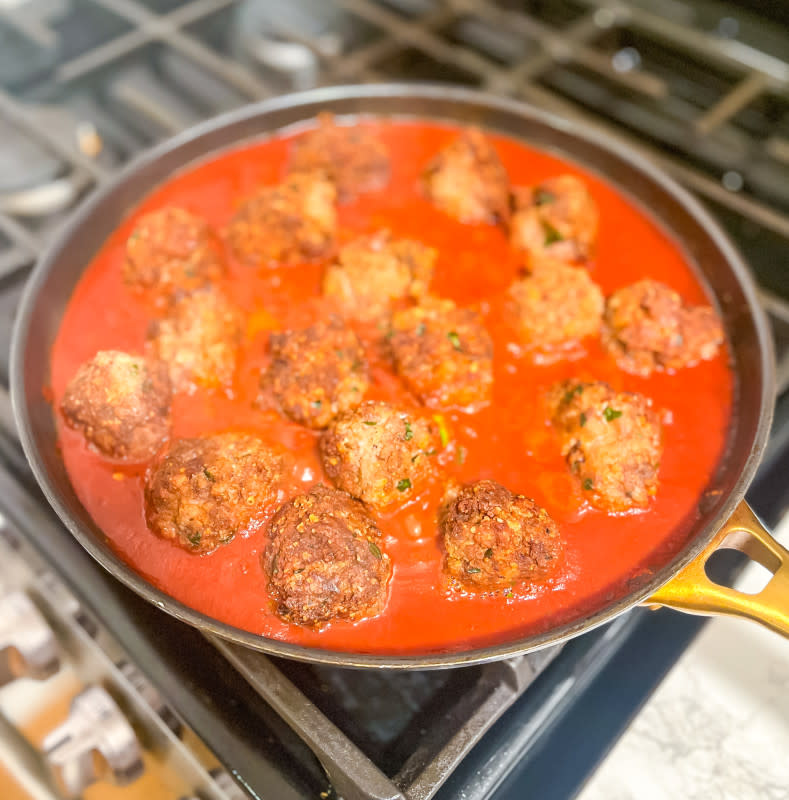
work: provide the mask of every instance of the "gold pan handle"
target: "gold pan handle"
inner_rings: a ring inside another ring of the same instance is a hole
[[[761,524],[746,502],[742,501],[702,553],[648,599],[644,604],[666,606],[677,610],[704,615],[726,615],[744,617],[755,621],[789,638],[789,551],[778,543]],[[757,594],[749,594],[714,583],[706,576],[705,565],[712,553],[721,548],[739,550],[755,561],[761,564],[773,574],[767,585]]]

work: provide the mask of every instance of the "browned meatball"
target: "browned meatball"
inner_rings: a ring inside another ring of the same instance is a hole
[[[207,388],[227,387],[232,383],[237,357],[237,352],[243,335],[243,318],[241,313],[223,294],[211,289],[204,289],[184,297],[175,304],[168,316],[153,323],[149,331],[149,346],[153,354],[168,365],[172,384],[176,390],[190,392],[199,386]]]
[[[169,435],[171,390],[167,369],[164,364],[117,351],[100,351],[90,360],[82,364],[67,385],[61,404],[61,409],[66,423],[83,434],[89,444],[104,456],[121,461],[138,462],[151,457]]]
[[[445,570],[469,588],[480,590],[501,588],[519,581],[535,581],[547,578],[558,566],[562,545],[558,527],[545,510],[523,495],[516,495],[493,480],[482,480],[452,492],[441,513],[439,524],[445,550]]]
[[[405,239],[392,239],[388,231],[382,231],[372,235],[359,238],[346,245],[339,251],[336,261],[327,268],[323,281],[323,291],[325,295],[335,300],[346,315],[364,321],[376,321],[388,315],[392,301],[410,297],[418,297],[426,292],[433,275],[436,251],[416,241]]]
[[[337,487],[377,508],[408,500],[420,491],[424,482],[433,474],[433,457],[437,447],[436,434],[432,423],[382,402],[365,401],[357,409],[344,413],[332,422],[321,438],[320,446],[322,462],[327,475]]]
[[[333,246],[337,223],[335,206],[336,192],[333,184],[321,173],[299,173],[290,175],[280,184],[262,189],[241,206],[227,229],[227,239],[236,257],[250,265],[293,264],[325,256]]]
[[[271,334],[270,347],[273,360],[263,379],[263,388],[270,388],[283,412],[293,420],[312,428],[323,428],[340,413],[359,406],[369,385],[367,366],[363,349],[355,333],[334,316],[327,323],[321,322],[304,329]]]
[[[383,609],[386,598],[386,588],[391,569],[390,559],[380,548],[381,533],[360,502],[352,499],[344,492],[317,484],[307,493],[299,496],[281,507],[272,520],[269,540],[264,559],[270,593],[276,604],[277,613],[288,621],[304,625],[322,625],[335,619],[356,620],[377,615]]]
[[[127,242],[123,276],[126,285],[138,290],[154,291],[159,305],[165,305],[172,297],[198,289],[223,275],[224,268],[217,244],[205,220],[185,210],[174,207],[167,207],[141,216]]]
[[[696,365],[699,361],[713,359],[724,340],[722,325],[715,311],[709,306],[688,307],[684,305],[680,295],[662,283],[647,279],[616,291],[607,301],[604,318],[603,343],[617,360],[618,366],[631,373],[645,376],[656,370],[671,370]]]
[[[564,175],[547,180],[535,187],[516,189],[513,193],[513,212],[510,222],[510,237],[513,247],[527,252],[536,257],[544,256],[569,261],[584,261],[592,256],[596,242],[598,226],[598,209],[583,181],[571,175]]]
[[[599,333],[604,305],[604,298],[601,290],[591,279],[586,270],[553,260],[539,260],[530,275],[513,283],[509,291],[513,302],[519,336],[528,347],[544,353],[548,353],[577,344],[580,340]]]
[[[145,487],[145,513],[148,526],[155,534],[193,552],[207,553],[228,542],[238,533],[248,530],[258,516],[276,504],[284,469],[284,457],[254,435],[242,433],[225,433],[174,441],[167,452],[147,472]]]
[[[647,507],[658,487],[658,471],[662,454],[661,425],[657,414],[652,408],[651,400],[637,393],[617,392],[604,382],[587,383],[571,380],[560,383],[552,390],[550,400],[553,410],[553,421],[562,436],[562,451],[572,472],[577,475],[589,503],[606,511],[617,512]]]
[[[436,407],[456,406],[472,410],[482,407],[490,401],[493,377],[492,366],[493,344],[480,315],[471,309],[457,307],[450,300],[430,299],[419,306],[397,312],[393,316],[390,343],[396,370],[410,390],[428,405]]]
[[[388,181],[390,166],[389,154],[384,144],[368,129],[362,126],[337,126],[331,113],[323,113],[318,116],[319,127],[305,133],[294,142],[290,163],[290,172],[323,171],[334,184],[341,202],[353,199],[357,194],[383,188]]]
[[[427,195],[436,206],[451,216],[465,223],[493,223],[505,221],[509,218],[509,177],[495,149],[478,128],[468,128],[442,150],[428,166],[424,174],[424,184]]]

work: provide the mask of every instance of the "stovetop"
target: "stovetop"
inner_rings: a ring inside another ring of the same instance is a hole
[[[617,135],[648,154],[704,200],[736,239],[756,273],[777,341],[780,390],[789,387],[789,282],[784,264],[789,228],[789,14],[779,4],[622,0],[33,0],[0,0],[0,336],[8,339],[16,305],[30,267],[76,204],[151,144],[215,114],[277,93],[334,83],[387,80],[449,81],[520,98]],[[667,612],[637,611],[558,650],[502,664],[415,674],[361,673],[275,661],[207,640],[146,604],[98,570],[51,513],[30,478],[15,438],[7,392],[7,353],[0,351],[0,502],[12,551],[34,566],[35,575],[53,573],[74,599],[77,617],[114,643],[166,700],[166,714],[203,741],[251,797],[363,797],[516,798],[525,791],[547,798],[570,797],[700,626],[700,620]],[[789,506],[789,489],[782,478],[789,463],[789,392],[780,397],[774,435],[749,499],[770,523]],[[32,577],[22,586],[57,629],[69,628],[44,589]],[[230,796],[209,782],[194,790],[200,798]],[[135,725],[146,730],[139,709],[128,709]],[[120,697],[120,684],[107,677],[106,685]],[[289,717],[296,733],[275,711]]]

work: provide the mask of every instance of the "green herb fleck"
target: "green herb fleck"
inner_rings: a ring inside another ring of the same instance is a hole
[[[506,599],[510,599],[514,597],[514,593],[511,587],[504,592],[504,596]]]
[[[562,399],[562,403],[566,404],[572,401],[573,397],[577,394],[579,395],[583,392],[584,388],[583,384],[579,383],[574,386],[573,388],[566,391]]]
[[[585,425],[587,421],[587,417],[585,413],[581,411],[579,418],[580,427],[581,426],[585,426]]]
[[[593,489],[593,483],[592,479],[588,478],[586,478],[583,482],[583,488],[585,491],[589,491]]]
[[[610,422],[622,416],[622,410],[616,410],[612,408],[607,406],[603,412],[604,417],[606,421]]]
[[[537,187],[533,193],[533,198],[535,205],[540,206],[552,203],[556,200],[556,195],[545,188]]]
[[[392,339],[391,338],[394,336],[395,330],[390,328],[385,334],[384,337],[387,341]]]
[[[473,574],[480,573],[481,569],[477,567],[468,566],[466,569],[466,573]]]
[[[484,554],[483,558],[488,559],[492,558],[493,554],[493,549],[491,548],[487,548],[484,553]]]
[[[198,532],[188,535],[187,537],[190,543],[194,546],[198,546],[201,542],[202,536],[202,532]]]
[[[398,491],[402,492],[406,491],[411,488],[412,484],[410,478],[404,478],[398,481],[397,486]]]
[[[364,420],[363,423],[364,424],[368,426],[373,426],[377,425],[377,421]]]
[[[311,402],[311,406],[316,409],[317,409],[321,408],[322,404],[322,400],[315,400]]]
[[[405,420],[405,430],[404,439],[409,442],[413,437],[413,430],[411,424],[409,420]]]
[[[564,238],[559,231],[547,222],[542,220],[542,225],[545,236],[544,242],[544,246],[549,246],[557,242],[561,242]]]
[[[421,337],[425,334],[426,330],[426,325],[424,322],[420,322],[416,330],[417,335]]]
[[[130,366],[132,371],[136,373],[139,373],[140,369],[140,365],[136,362],[132,362]]]
[[[456,457],[457,462],[461,465],[465,463],[467,454],[467,449],[462,445],[457,448]]]
[[[215,476],[207,467],[203,469],[203,473],[207,480],[214,482],[215,480]]]
[[[461,344],[459,335],[455,331],[451,331],[447,334],[447,338],[451,341],[452,345],[455,350],[461,350]]]
[[[351,365],[351,370],[353,371],[357,371],[361,369],[363,365],[363,361],[359,358],[355,358]]]
[[[433,415],[433,419],[438,425],[441,443],[443,447],[447,446],[450,440],[450,435],[444,418],[442,414]]]
[[[368,541],[369,550],[376,559],[382,560],[382,553],[379,547],[373,541]]]

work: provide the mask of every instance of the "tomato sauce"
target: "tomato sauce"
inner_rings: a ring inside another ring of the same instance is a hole
[[[341,240],[386,227],[395,235],[417,238],[440,251],[432,292],[481,309],[495,344],[493,403],[478,413],[444,412],[451,443],[441,458],[443,478],[401,509],[375,516],[384,533],[384,547],[394,561],[387,608],[379,617],[355,623],[335,622],[318,631],[284,623],[272,611],[261,563],[271,509],[264,510],[253,529],[207,556],[193,555],[149,532],[144,521],[143,488],[145,465],[123,468],[100,457],[58,419],[61,450],[77,494],[120,557],[164,592],[216,619],[271,638],[342,651],[409,654],[480,647],[535,633],[579,618],[627,593],[632,581],[661,566],[682,547],[698,517],[697,504],[723,456],[735,390],[725,348],[714,360],[675,373],[639,378],[622,372],[596,341],[588,341],[579,357],[542,366],[517,353],[501,314],[502,293],[518,273],[519,263],[500,228],[459,224],[434,208],[420,195],[418,178],[426,162],[457,133],[454,127],[429,122],[368,122],[389,147],[393,165],[389,187],[339,207]],[[85,272],[70,301],[52,352],[52,389],[57,404],[77,366],[103,348],[143,353],[146,328],[155,311],[123,287],[121,276],[125,242],[140,214],[172,203],[204,216],[220,231],[242,201],[259,186],[278,182],[286,168],[289,137],[281,136],[248,145],[194,165],[153,191],[111,236]],[[560,441],[546,418],[542,395],[555,381],[572,376],[608,381],[615,389],[644,392],[664,414],[664,454],[657,497],[647,512],[612,516],[590,508],[560,454]],[[317,454],[317,436],[256,403],[269,331],[312,322],[326,312],[319,298],[322,263],[256,270],[234,261],[228,252],[229,276],[225,287],[249,316],[248,333],[231,396],[208,390],[174,398],[174,438],[242,428],[285,446],[295,458],[294,480],[304,488],[324,478]],[[450,589],[443,580],[435,517],[443,481],[453,477],[465,482],[490,477],[543,505],[561,527],[566,553],[560,572],[544,584],[515,586],[510,593],[477,595]],[[598,251],[590,273],[606,294],[646,276],[667,283],[692,303],[711,302],[677,244],[641,210],[601,178],[559,158],[504,137],[491,137],[515,185],[527,185],[566,171],[585,179],[599,207],[601,219]],[[367,397],[415,405],[375,348],[370,346],[374,383]]]

